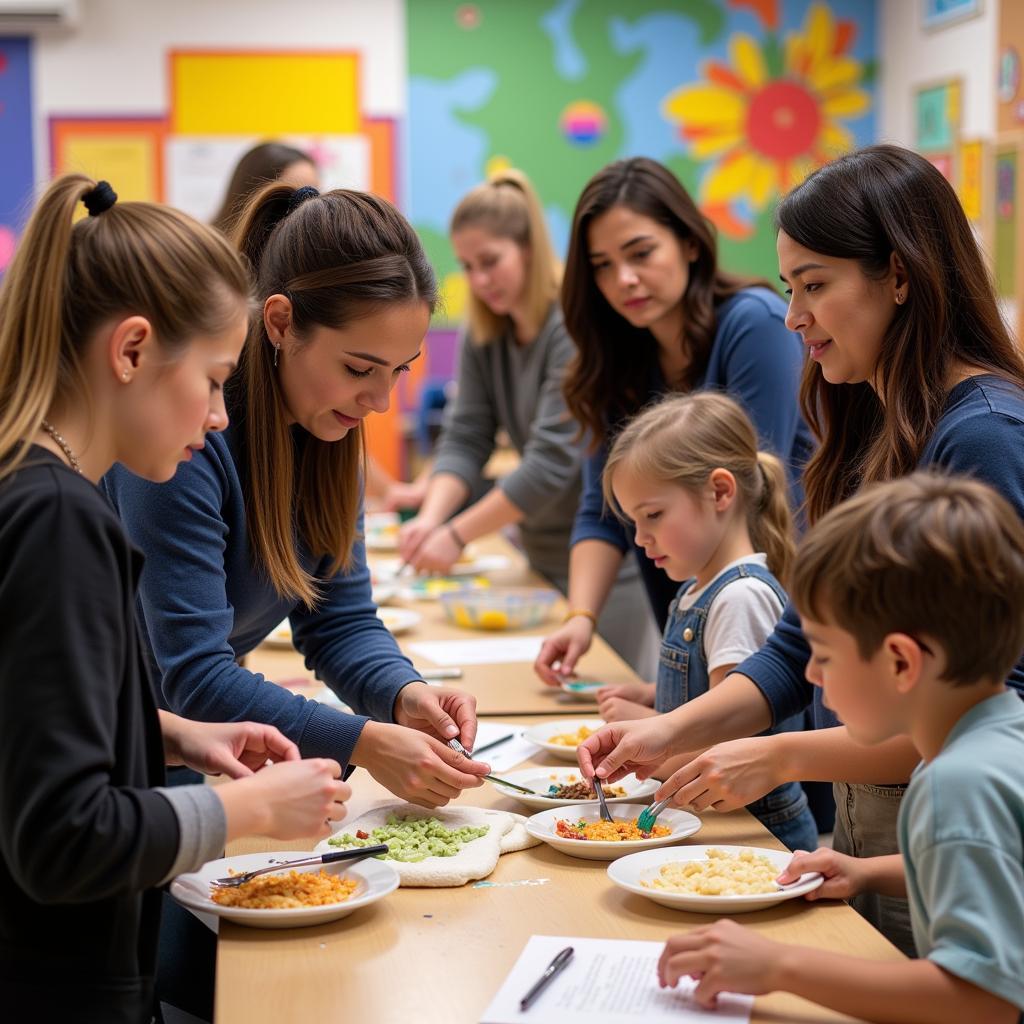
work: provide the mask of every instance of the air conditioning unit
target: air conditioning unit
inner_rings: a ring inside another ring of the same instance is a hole
[[[50,28],[67,28],[75,26],[79,19],[80,0],[0,0],[0,35],[15,33],[29,33]]]

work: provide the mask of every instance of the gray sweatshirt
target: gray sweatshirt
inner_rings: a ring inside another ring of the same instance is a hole
[[[457,395],[446,412],[433,472],[458,475],[474,494],[479,493],[482,470],[492,454],[498,429],[503,427],[521,458],[521,464],[498,484],[510,501],[525,514],[519,530],[532,568],[564,588],[568,570],[569,540],[580,491],[583,442],[575,440],[577,425],[569,415],[561,390],[566,367],[576,350],[563,325],[561,310],[555,303],[537,337],[525,346],[517,343],[511,330],[484,344],[474,343],[465,332],[460,340]]]

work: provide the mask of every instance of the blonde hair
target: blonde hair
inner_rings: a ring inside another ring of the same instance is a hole
[[[477,227],[493,236],[512,240],[529,254],[527,279],[525,288],[527,314],[532,322],[543,325],[552,304],[556,301],[561,283],[561,266],[552,245],[539,199],[528,178],[521,171],[511,168],[495,175],[469,192],[457,205],[451,220],[450,235],[469,227]],[[481,345],[499,336],[507,326],[507,317],[497,315],[480,299],[470,292],[468,317],[470,337]]]
[[[336,190],[303,199],[292,186],[272,183],[253,195],[236,225],[235,240],[255,271],[260,312],[253,317],[228,402],[236,427],[247,522],[254,558],[278,594],[315,607],[319,596],[318,581],[301,567],[296,542],[300,540],[314,557],[330,557],[332,573],[349,565],[357,531],[364,452],[363,426],[350,430],[344,439],[330,444],[306,434],[297,445],[288,425],[287,411],[262,314],[262,303],[273,294],[287,295],[292,305],[291,329],[301,344],[316,327],[340,329],[393,304],[422,301],[432,312],[437,298],[435,277],[416,234],[397,208],[380,197],[356,191]]]
[[[73,221],[78,205],[98,184],[84,175],[72,174],[54,180],[37,203],[0,288],[0,479],[14,471],[25,457],[29,443],[50,411],[77,391],[88,400],[81,368],[84,347],[98,326],[114,317],[143,316],[151,323],[157,343],[172,356],[196,334],[215,334],[224,330],[250,295],[250,283],[243,263],[220,233],[171,208],[144,202],[117,203],[100,214]]]
[[[946,477],[933,472],[916,472],[906,478],[864,486],[855,496],[831,509],[811,528],[801,544],[792,575],[792,602],[803,616],[824,623],[836,623],[854,637],[863,660],[871,660],[889,633],[936,637],[946,656],[943,678],[953,685],[967,685],[984,680],[1004,681],[1024,650],[1024,527],[1016,510],[988,485],[964,478]]]
[[[617,435],[606,463],[602,482],[606,503],[622,518],[626,518],[613,494],[612,483],[615,470],[624,464],[640,476],[674,484],[694,493],[703,489],[715,468],[727,469],[735,479],[754,549],[766,552],[769,570],[784,584],[791,565],[795,547],[793,520],[788,501],[786,474],[782,462],[773,454],[758,450],[755,430],[744,410],[727,395],[711,392],[670,395],[644,410]]]

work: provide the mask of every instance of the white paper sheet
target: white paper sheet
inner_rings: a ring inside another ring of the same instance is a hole
[[[494,773],[501,773],[534,756],[541,748],[523,737],[523,727],[479,720],[475,746],[478,748],[510,734],[514,737],[491,750],[484,751],[479,758],[490,765]]]
[[[408,650],[438,666],[456,666],[521,662],[533,662],[539,653],[544,637],[536,636],[517,636],[467,640],[441,641],[424,641],[407,644]]]
[[[656,968],[663,946],[661,942],[543,936],[533,935],[503,985],[481,1018],[481,1024],[595,1024],[693,1024],[713,1022],[736,1024],[748,1024],[753,1004],[751,996],[726,994],[719,997],[717,1010],[704,1010],[689,998],[695,983],[682,980],[677,989],[659,989]],[[558,952],[567,946],[574,947],[573,959],[524,1013],[519,1010],[519,1003]]]

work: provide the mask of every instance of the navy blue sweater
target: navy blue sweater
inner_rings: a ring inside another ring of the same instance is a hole
[[[375,613],[363,542],[356,542],[350,571],[331,575],[329,558],[314,558],[300,546],[300,565],[322,583],[322,600],[315,612],[277,595],[265,574],[254,568],[246,524],[244,499],[231,429],[207,436],[205,448],[180,467],[170,483],[154,485],[117,466],[104,478],[104,486],[134,544],[146,554],[140,585],[140,607],[156,671],[170,709],[188,718],[205,721],[253,720],[272,724],[298,745],[303,755],[333,757],[345,766],[367,718],[390,722],[398,690],[420,677]],[[290,620],[294,641],[309,668],[359,714],[351,715],[294,694],[237,665],[236,659],[252,650],[286,616]]]
[[[942,415],[922,453],[918,468],[940,468],[952,474],[971,476],[994,487],[1024,517],[1024,390],[990,374],[965,379],[950,392]],[[816,727],[824,728],[841,724],[832,711],[821,704],[821,690],[806,681],[804,671],[810,654],[796,611],[788,604],[778,625],[763,648],[740,664],[735,671],[752,679],[770,703],[774,721],[781,721],[811,704]],[[1007,681],[1013,687],[1024,692],[1024,659],[1018,662]]]
[[[717,326],[707,368],[694,389],[723,390],[735,398],[750,416],[763,447],[779,455],[787,465],[794,507],[801,505],[800,474],[813,449],[813,438],[799,411],[798,391],[804,356],[801,339],[785,327],[786,303],[775,293],[765,288],[750,288],[740,292],[721,303],[717,310]],[[633,547],[659,627],[663,630],[668,608],[678,589],[678,582],[672,581],[636,547],[625,526],[603,503],[602,476],[609,448],[603,443],[583,464],[583,488],[570,543],[597,538],[625,552]],[[651,401],[669,390],[662,376],[656,370],[646,400]]]

